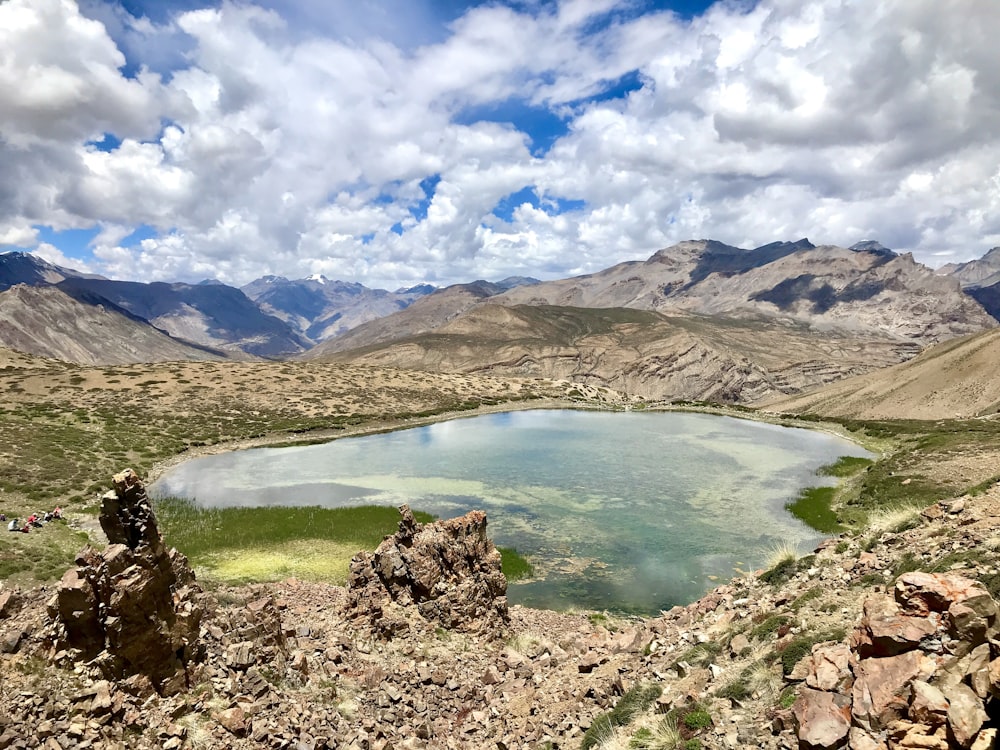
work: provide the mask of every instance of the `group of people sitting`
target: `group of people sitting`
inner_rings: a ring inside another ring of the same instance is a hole
[[[14,532],[29,533],[32,527],[41,528],[44,524],[57,519],[62,519],[62,512],[60,507],[57,507],[52,511],[41,514],[35,513],[28,517],[22,526],[20,518],[14,518],[9,521],[7,525],[7,531]],[[0,512],[0,522],[7,521],[6,515]]]

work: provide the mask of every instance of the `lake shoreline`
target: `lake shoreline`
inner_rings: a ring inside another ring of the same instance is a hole
[[[481,406],[467,410],[442,412],[434,415],[388,420],[377,420],[341,428],[317,430],[306,433],[274,433],[254,438],[192,447],[152,466],[144,480],[150,484],[172,469],[188,460],[235,451],[269,447],[288,447],[329,442],[348,437],[360,437],[415,428],[453,420],[500,413],[552,409],[619,412],[626,411],[706,413],[787,427],[813,430],[843,438],[881,456],[883,451],[861,440],[857,436],[833,422],[817,422],[799,419],[791,415],[711,404],[642,403],[635,405],[613,405],[567,399],[547,399],[516,401]]]
[[[299,440],[295,451],[281,451],[287,442],[240,451],[215,452],[165,471],[151,487],[151,496],[198,498],[201,507],[224,513],[231,506],[344,508],[371,504],[396,507],[404,502],[445,519],[482,507],[496,523],[495,542],[537,557],[555,576],[542,575],[520,603],[547,607],[564,598],[571,606],[594,607],[610,596],[617,609],[646,613],[691,600],[690,587],[724,579],[761,564],[782,539],[795,539],[796,546],[815,545],[820,539],[815,530],[796,522],[785,513],[786,501],[814,480],[811,471],[846,454],[866,453],[854,443],[824,432],[796,433],[767,421],[731,418],[732,410],[579,408],[575,402],[527,402],[531,409],[505,410],[499,403],[486,410],[470,410],[392,423],[376,422],[350,430],[358,440]],[[731,498],[742,498],[741,510],[764,520],[748,540],[733,512]],[[618,570],[635,577],[643,594],[608,593],[620,589]],[[595,542],[593,528],[608,530]],[[666,578],[649,573],[674,569]],[[587,570],[571,570],[585,560]],[[692,529],[678,538],[676,528]],[[718,467],[706,475],[701,466]],[[653,597],[650,609],[642,598]]]

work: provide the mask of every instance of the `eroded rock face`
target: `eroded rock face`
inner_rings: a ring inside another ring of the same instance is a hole
[[[808,677],[793,711],[801,748],[850,748],[856,750],[895,748],[993,748],[996,728],[987,725],[995,696],[1000,695],[1000,626],[996,602],[981,584],[957,575],[914,572],[901,575],[894,588],[894,597],[874,594],[865,601],[861,620],[852,636],[850,654],[834,651],[845,646],[817,646],[810,657]]]
[[[397,533],[384,539],[374,553],[363,552],[352,558],[348,583],[351,603],[357,614],[369,617],[374,628],[384,636],[406,629],[408,616],[402,609],[414,606],[423,617],[447,628],[482,632],[503,629],[508,620],[505,578],[501,570],[501,556],[486,534],[487,517],[483,511],[472,511],[461,517],[428,524],[419,524],[406,504],[399,508],[402,516]]]
[[[186,666],[197,657],[199,627],[203,612],[193,571],[183,555],[165,546],[141,481],[130,468],[113,478],[115,489],[103,496],[100,522],[111,543],[101,552],[88,546],[76,558],[77,567],[67,571],[48,605],[49,616],[60,626],[58,647],[73,650],[81,659],[95,659],[110,679],[139,674],[147,676],[161,692],[173,692],[186,686]]]

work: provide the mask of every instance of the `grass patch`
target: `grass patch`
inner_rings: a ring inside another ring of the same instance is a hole
[[[985,493],[1000,481],[1000,475],[995,475],[986,480],[966,489],[963,494],[967,495],[971,497],[975,497]]]
[[[791,610],[796,612],[806,604],[819,598],[823,595],[824,591],[822,587],[817,586],[810,589],[797,598],[789,605]]]
[[[209,577],[228,583],[281,580],[293,576],[304,579],[342,584],[346,582],[350,560],[358,551],[374,549],[386,535],[394,533],[398,528],[399,512],[395,508],[380,506],[341,508],[267,506],[254,508],[201,508],[188,499],[172,497],[155,500],[154,507],[162,532],[168,543],[187,555],[195,567],[204,569]],[[530,578],[535,570],[525,557],[512,548],[499,548],[503,572],[509,581]],[[429,513],[414,511],[415,520],[424,523],[436,520]]]
[[[589,750],[599,745],[602,741],[613,733],[615,728],[627,726],[638,714],[647,709],[662,692],[661,686],[651,683],[637,685],[626,692],[611,710],[596,717],[594,721],[584,735],[580,750]]]
[[[254,582],[277,581],[292,577],[307,580],[328,582],[342,585],[346,583],[351,558],[359,551],[354,547],[324,540],[306,539],[274,545],[266,549],[236,550],[204,555],[196,558],[196,567],[210,578],[231,585]]]
[[[233,582],[253,580],[276,580],[293,575],[304,579],[343,583],[346,579],[350,559],[357,551],[374,549],[387,534],[394,533],[398,527],[399,513],[395,508],[378,506],[347,508],[293,507],[271,506],[255,508],[200,508],[188,499],[164,498],[154,501],[154,508],[163,534],[168,543],[187,555],[195,567],[205,567],[210,576]],[[431,522],[433,518],[429,513],[413,512],[419,522]]]
[[[757,640],[764,640],[775,634],[783,628],[792,624],[791,618],[783,615],[772,615],[753,628],[750,633],[750,638]]]
[[[841,456],[835,463],[823,466],[817,470],[817,474],[842,478],[853,476],[871,465],[875,462],[869,458],[850,456]]]
[[[502,570],[509,583],[529,579],[534,577],[535,571],[529,560],[514,548],[498,547],[501,557]]]
[[[836,534],[847,530],[838,513],[833,510],[834,503],[840,493],[840,487],[835,486],[804,487],[794,501],[787,503],[785,507],[792,515],[806,524],[811,528],[823,534]],[[817,471],[817,475],[835,477],[841,479],[852,477],[875,464],[871,459],[852,456],[841,456],[836,462],[820,467]]]
[[[27,534],[7,532],[5,522],[0,527],[3,534],[0,538],[0,580],[8,580],[29,585],[57,580],[73,565],[76,553],[89,541],[87,533],[72,530],[65,522],[53,521],[40,528],[34,528]],[[22,520],[29,514],[20,513]]]
[[[788,643],[781,651],[779,657],[782,667],[783,675],[788,676],[792,672],[795,666],[801,659],[810,654],[814,645],[828,641],[841,642],[846,636],[846,631],[843,627],[814,633],[807,633],[799,636]]]
[[[799,572],[809,569],[817,557],[813,554],[797,559],[791,555],[787,555],[777,558],[777,562],[769,569],[759,576],[760,581],[776,586],[780,585],[786,582]]]
[[[672,663],[671,668],[676,668],[679,664],[683,662],[693,666],[705,666],[712,662],[714,658],[724,647],[723,643],[718,641],[707,641],[695,645],[684,652]]]
[[[924,565],[920,557],[911,552],[906,552],[897,562],[892,571],[892,576],[891,580],[894,580],[905,573],[920,570]]]
[[[844,526],[840,524],[837,514],[832,510],[832,504],[837,492],[837,487],[809,487],[802,490],[796,500],[784,506],[793,516],[807,524],[811,528],[823,534],[839,533],[845,530]]]

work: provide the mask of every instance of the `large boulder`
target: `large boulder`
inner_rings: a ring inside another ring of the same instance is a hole
[[[798,732],[800,750],[848,747],[852,750],[875,750],[889,748],[970,749],[994,747],[997,729],[988,721],[1000,710],[994,701],[1000,694],[1000,646],[997,603],[982,584],[958,575],[914,572],[902,574],[894,585],[894,596],[872,595],[863,604],[863,615],[851,638],[849,653],[844,646],[814,648],[806,684],[792,710]]]
[[[199,654],[198,635],[203,612],[194,573],[183,555],[165,546],[142,482],[130,468],[114,476],[114,490],[103,495],[100,522],[111,543],[101,552],[87,546],[76,558],[77,567],[66,571],[47,609],[58,627],[57,646],[74,652],[83,659],[96,661],[111,679],[137,674],[147,675],[161,691],[178,689],[187,683],[187,667]]]
[[[352,558],[348,583],[351,605],[358,615],[370,617],[374,627],[385,635],[407,627],[407,617],[397,609],[413,607],[426,619],[449,629],[483,632],[503,629],[508,621],[505,577],[502,572],[500,554],[486,534],[487,518],[483,511],[472,511],[461,517],[428,524],[419,524],[406,504],[399,508],[402,516],[397,534],[385,538],[374,553],[363,552]]]

